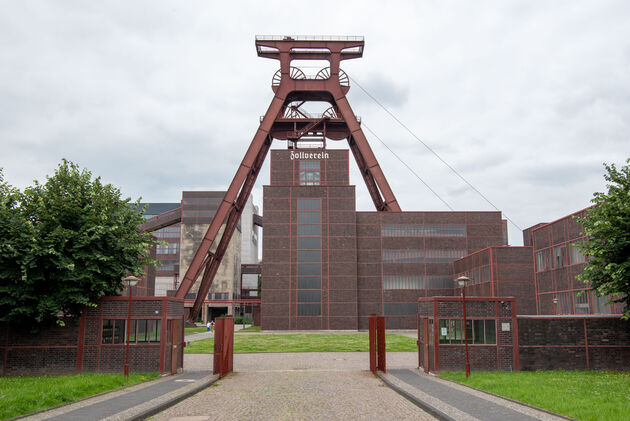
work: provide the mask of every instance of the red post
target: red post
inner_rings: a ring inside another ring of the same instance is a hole
[[[369,351],[370,367],[370,371],[376,375],[377,367],[377,315],[371,315],[369,319]]]
[[[131,319],[132,297],[133,287],[129,285],[128,289],[129,291],[128,310],[126,344],[125,358],[124,373],[125,378],[128,378],[129,374],[129,349],[130,341]]]
[[[463,314],[464,322],[463,331],[464,329],[465,345],[465,367],[466,377],[469,378],[470,376],[469,351],[468,353],[467,329],[466,307],[465,290],[465,285],[462,289]]]
[[[220,374],[220,367],[222,348],[223,337],[224,319],[222,318],[215,318],[214,342],[214,346],[213,369],[213,374]]]
[[[385,320],[384,316],[379,316],[377,319],[377,349],[378,354],[377,356],[378,360],[377,369],[383,372],[386,372],[386,352],[385,345],[386,347],[385,334]]]
[[[234,328],[234,321],[233,317],[224,317],[223,335],[221,369],[220,377],[223,377],[231,372],[233,368],[233,350]]]

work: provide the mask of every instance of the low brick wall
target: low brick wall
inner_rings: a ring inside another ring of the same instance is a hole
[[[573,316],[517,316],[519,343],[520,366],[521,370],[550,370],[554,369],[581,370],[589,369],[600,370],[617,370],[630,371],[630,321],[621,320],[618,316]]]
[[[125,343],[107,343],[103,339],[103,320],[116,320],[126,325],[128,305],[128,297],[104,297],[97,307],[85,309],[83,315],[77,320],[68,320],[65,327],[55,326],[33,333],[27,328],[19,328],[6,324],[0,324],[0,359],[3,376],[72,374],[85,371],[96,372],[122,372],[124,366],[126,347]],[[160,322],[160,340],[153,343],[132,343],[129,347],[129,361],[130,371],[167,373],[182,367],[183,355],[177,356],[173,365],[171,352],[174,337],[177,341],[177,349],[179,354],[183,353],[183,300],[163,297],[134,297],[132,304],[131,320],[155,320]]]

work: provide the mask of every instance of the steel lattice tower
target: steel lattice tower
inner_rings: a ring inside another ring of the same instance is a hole
[[[370,147],[358,121],[346,97],[350,88],[348,76],[339,68],[342,60],[361,58],[364,46],[363,37],[322,37],[258,36],[255,43],[259,57],[280,60],[280,69],[273,75],[272,86],[275,96],[261,121],[258,129],[176,293],[176,297],[184,298],[203,271],[202,281],[192,310],[189,316],[192,320],[201,309],[247,200],[270,148],[273,139],[287,140],[290,147],[297,147],[299,142],[316,138],[322,139],[324,146],[326,138],[334,140],[347,140],[377,210],[387,212],[401,212],[400,207]],[[329,66],[320,70],[314,77],[308,78],[300,68],[291,66],[292,60],[324,60],[329,62]],[[310,115],[300,110],[301,105],[313,101],[330,103],[330,107],[320,115]],[[211,252],[211,246],[218,239],[216,251]],[[221,236],[217,238],[221,227],[225,222],[225,228]]]

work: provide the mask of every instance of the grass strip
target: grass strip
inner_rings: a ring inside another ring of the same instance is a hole
[[[259,353],[306,352],[369,352],[368,333],[354,333],[352,334],[284,334],[234,335],[234,353]],[[416,339],[394,334],[386,334],[386,352],[412,352],[417,351]],[[213,338],[192,342],[185,349],[185,353],[214,353],[214,342]]]
[[[73,402],[89,396],[137,383],[153,378],[158,377],[158,373],[130,373],[128,381],[122,374],[89,373],[76,375],[58,376],[36,376],[0,377],[0,419],[6,419],[28,414],[67,403]]]
[[[630,372],[596,371],[546,371],[530,372],[523,371],[519,372],[473,372],[468,380],[464,372],[445,372],[440,374],[441,377],[516,400],[573,418],[587,421],[594,420],[615,421],[629,418],[630,410]]]
[[[259,332],[261,331],[261,327],[259,326],[250,326],[245,328],[238,330],[240,331],[234,332],[237,334],[241,332]]]
[[[186,335],[189,334],[205,332],[207,331],[207,327],[189,327],[185,328],[185,333]]]

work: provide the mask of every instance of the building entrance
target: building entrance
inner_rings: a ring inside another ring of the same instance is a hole
[[[228,314],[228,307],[214,307],[208,306],[208,312],[207,310],[208,320],[213,320],[217,318],[218,317],[224,316]]]

